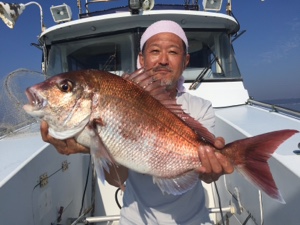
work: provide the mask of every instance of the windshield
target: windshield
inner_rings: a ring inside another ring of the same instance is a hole
[[[58,43],[54,43],[48,50],[49,51],[48,58],[47,75],[54,75],[63,72],[86,69],[97,69],[109,71],[120,75],[126,72],[131,72],[135,70],[136,64],[136,60],[139,47],[139,36],[136,34],[141,33],[137,28],[135,31],[116,34]],[[218,79],[242,79],[235,60],[234,53],[228,35],[222,31],[211,31],[187,30],[186,32],[189,43],[190,64],[183,74],[187,81],[193,81],[201,74],[201,81],[208,81]]]

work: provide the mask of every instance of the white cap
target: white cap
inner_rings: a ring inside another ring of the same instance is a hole
[[[140,43],[140,50],[142,50],[145,43],[145,42],[153,36],[160,33],[172,33],[176,35],[182,39],[186,46],[187,49],[188,47],[188,41],[185,33],[181,27],[180,25],[173,21],[167,20],[163,20],[156,22],[151,25],[146,29],[141,38]]]

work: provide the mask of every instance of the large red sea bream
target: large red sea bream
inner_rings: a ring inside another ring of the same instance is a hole
[[[49,134],[56,138],[61,139],[73,137],[84,146],[90,147],[93,160],[97,169],[98,176],[104,181],[103,168],[108,170],[108,164],[120,164],[140,173],[152,175],[154,181],[160,188],[164,192],[176,195],[181,194],[192,188],[198,181],[198,174],[193,170],[201,165],[198,155],[198,149],[200,145],[207,145],[226,156],[242,174],[270,196],[284,203],[274,181],[268,165],[267,160],[279,145],[298,131],[294,130],[282,130],[264,134],[229,143],[221,150],[215,149],[212,144],[214,136],[210,133],[199,123],[184,112],[174,99],[170,99],[163,86],[146,72],[139,72],[124,78],[103,71],[87,70],[64,73],[54,76],[43,82],[27,89],[26,93],[30,103],[24,106],[25,111],[31,115],[47,121],[49,125]]]

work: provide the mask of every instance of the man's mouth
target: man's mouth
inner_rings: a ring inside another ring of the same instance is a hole
[[[156,72],[172,72],[172,71],[169,67],[163,66],[160,66],[153,68],[153,71]]]

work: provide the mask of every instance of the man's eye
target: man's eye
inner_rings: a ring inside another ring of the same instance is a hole
[[[151,50],[151,53],[158,53],[160,51],[158,50]]]

